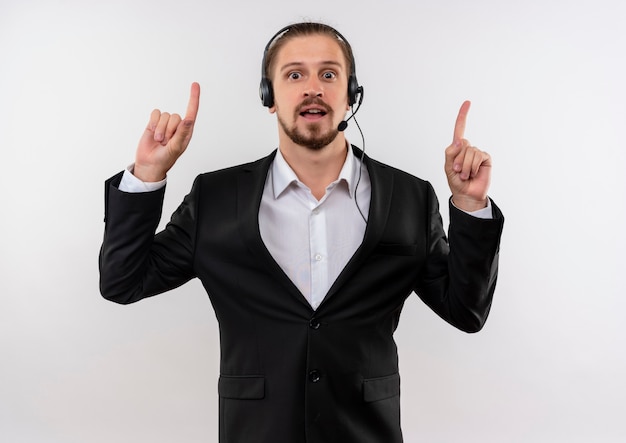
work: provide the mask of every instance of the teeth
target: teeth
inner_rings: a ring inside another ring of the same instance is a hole
[[[300,113],[300,115],[304,115],[303,116],[307,114],[310,115],[325,115],[326,113],[324,110],[320,109],[310,109]]]

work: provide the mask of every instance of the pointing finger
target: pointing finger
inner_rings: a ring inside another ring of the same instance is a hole
[[[200,86],[197,82],[192,83],[190,97],[185,117],[182,121],[180,121],[174,135],[171,140],[171,146],[176,155],[182,154],[185,150],[191,139],[199,107]]]
[[[467,115],[469,111],[471,103],[470,101],[465,101],[462,105],[460,109],[456,120],[453,139],[454,142],[464,138]]]
[[[198,111],[199,107],[200,87],[198,83],[194,82],[191,86],[191,90],[190,97],[185,117],[184,119],[194,122],[197,116]]]

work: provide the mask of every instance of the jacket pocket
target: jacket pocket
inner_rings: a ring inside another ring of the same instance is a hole
[[[373,402],[397,396],[400,394],[400,377],[398,373],[388,376],[363,380],[363,398],[365,402]]]
[[[218,395],[223,398],[236,399],[264,399],[265,383],[265,378],[262,376],[230,376],[220,375],[218,383]]]

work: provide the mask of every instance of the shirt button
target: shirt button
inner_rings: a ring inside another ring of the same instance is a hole
[[[321,324],[319,320],[315,318],[311,319],[309,324],[310,328],[316,330],[320,328],[321,326]]]
[[[321,254],[316,254],[314,258],[315,258],[316,261],[321,261],[323,257],[322,256]]]
[[[315,383],[319,382],[321,377],[320,372],[317,370],[313,370],[309,372],[309,378],[310,382]]]

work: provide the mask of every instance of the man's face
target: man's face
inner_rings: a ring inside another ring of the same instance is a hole
[[[337,126],[343,119],[348,108],[347,87],[348,74],[345,58],[337,40],[323,34],[292,38],[279,50],[274,64],[272,81],[275,103],[269,112],[276,112],[279,124],[279,129],[295,143],[317,151],[331,143],[338,135]]]

